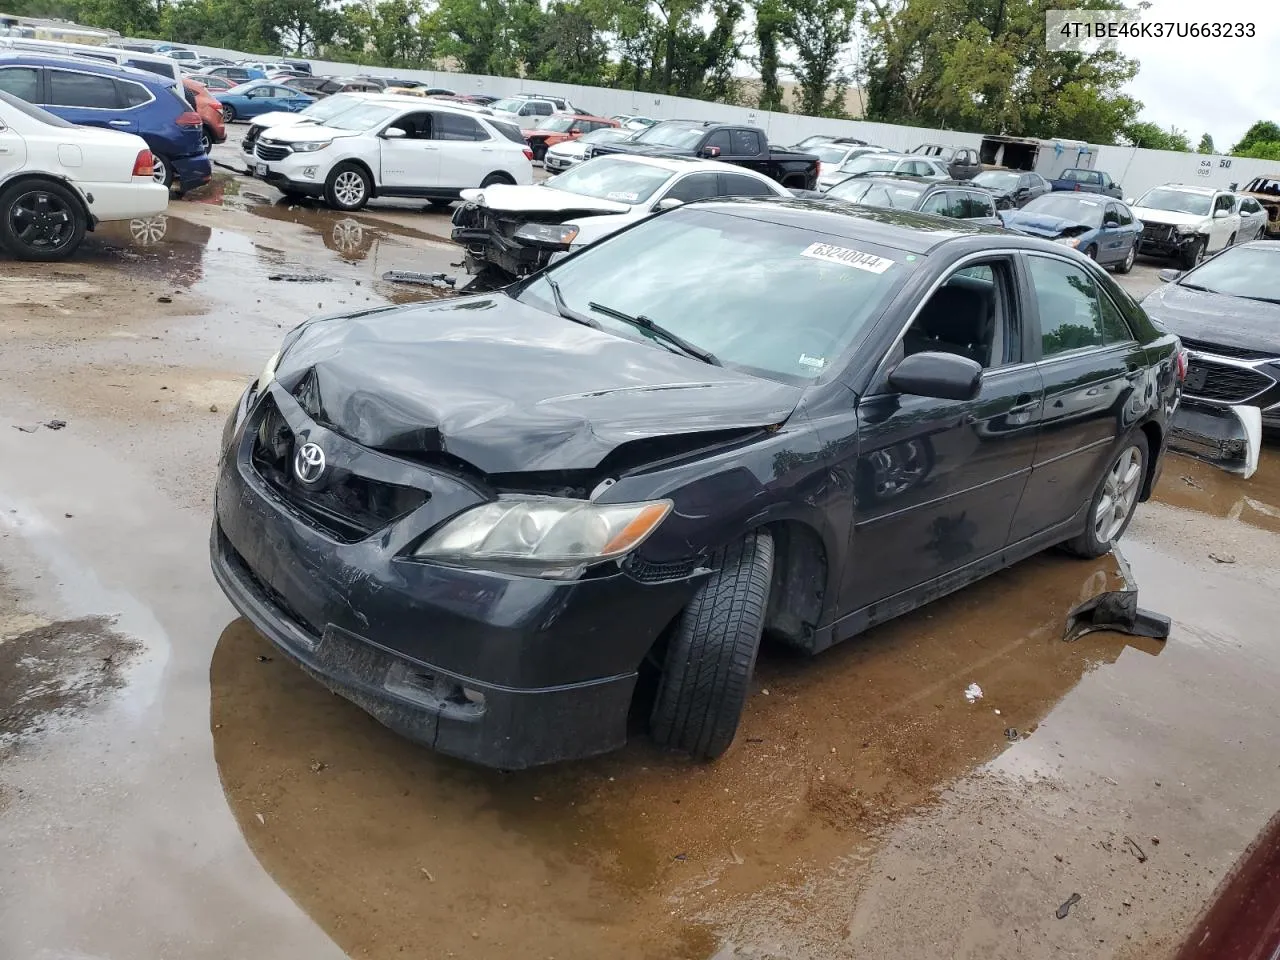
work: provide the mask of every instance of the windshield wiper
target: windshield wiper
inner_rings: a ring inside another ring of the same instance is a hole
[[[1178,285],[1186,289],[1197,290],[1195,291],[1217,293],[1219,292],[1197,284],[1183,282],[1179,282]]]
[[[564,318],[574,322],[594,328],[599,329],[600,325],[594,319],[570,309],[566,304],[563,298],[558,282],[550,276],[543,277],[551,290],[557,312]]]
[[[655,339],[659,339],[675,347],[684,354],[712,365],[721,366],[721,362],[710,352],[693,344],[676,334],[659,325],[645,315],[632,315],[592,301],[588,303],[589,308],[610,317],[637,327],[650,333]]]

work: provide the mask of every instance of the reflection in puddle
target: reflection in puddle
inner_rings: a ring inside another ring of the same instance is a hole
[[[612,756],[512,775],[474,768],[403,741],[297,669],[240,619],[222,634],[211,667],[211,716],[217,764],[229,802],[253,850],[274,878],[350,955],[375,958],[411,955],[485,957],[706,958],[716,951],[714,931],[689,921],[709,905],[796,887],[951,780],[1006,748],[1010,729],[1032,737],[1039,720],[1090,668],[1115,661],[1129,644],[1157,654],[1161,645],[1102,632],[1070,645],[1061,641],[1067,609],[1098,590],[1115,588],[1115,559],[1084,563],[1050,552],[810,660],[768,648],[762,654],[743,725],[731,751],[713,765],[698,765],[658,750],[642,737]],[[972,681],[983,687],[984,698],[969,704],[963,692]]]
[[[1189,457],[1169,454],[1154,498],[1168,504],[1243,523],[1280,534],[1280,457],[1272,441],[1264,440],[1258,471],[1246,480]]]

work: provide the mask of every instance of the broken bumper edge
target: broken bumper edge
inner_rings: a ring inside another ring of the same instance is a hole
[[[1189,455],[1247,479],[1257,471],[1262,439],[1262,412],[1258,407],[1243,405],[1217,407],[1191,403],[1184,400],[1172,419],[1169,443],[1171,449]]]

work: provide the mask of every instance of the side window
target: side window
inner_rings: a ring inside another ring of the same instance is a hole
[[[1253,214],[1257,214],[1262,209],[1259,203],[1255,200],[1251,198],[1245,198],[1243,205],[1243,210],[1248,213]]]
[[[1103,327],[1104,341],[1107,345],[1127,342],[1134,339],[1126,321],[1118,308],[1104,291],[1098,291]]]
[[[721,174],[721,181],[722,196],[771,196],[775,195],[768,185],[753,177],[737,174]]]
[[[752,130],[741,129],[732,131],[733,145],[733,156],[754,156],[761,153],[757,131]]]
[[[1060,260],[1035,255],[1027,257],[1040,318],[1043,357],[1047,358],[1073,350],[1104,345],[1102,314],[1094,281],[1080,268]]]
[[[1222,194],[1217,197],[1215,204],[1214,211],[1222,210],[1231,211],[1233,203],[1231,195],[1227,194]]]
[[[1104,209],[1104,218],[1103,220],[1104,226],[1118,226],[1121,222],[1117,205],[1113,203],[1108,203]]]
[[[1123,226],[1131,226],[1133,222],[1133,216],[1127,207],[1122,204],[1115,204],[1114,206],[1118,214],[1119,222]]]
[[[551,103],[543,101],[539,101],[534,104],[534,114],[541,116],[549,116],[554,113],[554,109]]]
[[[396,127],[405,131],[407,139],[422,140],[433,139],[433,114],[426,112],[416,112],[404,115],[390,123],[388,127]]]
[[[733,155],[733,144],[732,139],[728,130],[720,130],[711,134],[705,142],[704,147],[717,147],[720,151],[722,155]]]
[[[115,85],[111,78],[50,68],[48,75],[50,92],[49,105],[102,109],[119,109],[123,106],[118,99]]]
[[[996,214],[994,203],[991,197],[970,192],[961,193],[962,216],[967,219],[978,218],[994,218]]]
[[[438,140],[469,141],[485,140],[489,139],[478,123],[471,117],[447,113],[438,113],[433,115],[433,131],[432,138]]]
[[[674,198],[686,202],[717,196],[719,187],[717,173],[698,173],[686,176],[677,181],[660,199]]]
[[[943,191],[939,191],[927,197],[920,208],[921,212],[929,213],[941,216],[950,216],[950,205],[947,194]]]
[[[927,351],[953,353],[973,359],[985,368],[997,367],[1016,360],[1021,355],[1015,315],[1011,308],[1013,287],[1011,264],[1005,258],[969,266],[955,272],[923,304],[903,339],[903,348],[906,355]]]
[[[166,64],[156,63],[148,61],[129,61],[126,65],[131,67],[149,72],[170,79],[174,79],[174,68]]]
[[[35,68],[21,67],[9,67],[0,70],[0,89],[22,100],[32,103],[38,102],[39,93],[38,72]]]

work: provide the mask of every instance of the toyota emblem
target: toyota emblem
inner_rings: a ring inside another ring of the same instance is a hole
[[[326,468],[326,459],[323,449],[317,444],[313,442],[307,442],[297,449],[294,460],[294,472],[299,481],[305,484],[312,484],[319,480]]]

